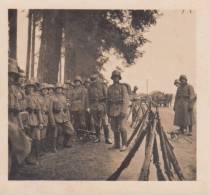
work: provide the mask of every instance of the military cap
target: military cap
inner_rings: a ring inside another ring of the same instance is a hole
[[[48,89],[55,89],[55,86],[52,84],[48,84]]]
[[[76,81],[80,81],[82,84],[82,80],[80,76],[76,76],[74,80],[74,83]]]
[[[92,81],[88,78],[83,82],[86,83],[90,83]]]
[[[49,88],[49,85],[46,83],[42,83],[40,86],[40,90],[47,89]]]
[[[25,87],[32,86],[36,87],[36,84],[33,79],[31,79],[27,81],[25,85]]]
[[[183,80],[187,81],[187,79],[186,75],[180,75],[179,80],[179,81]]]
[[[66,79],[65,84],[71,84],[71,80],[67,80]]]
[[[117,76],[118,77],[121,79],[121,72],[117,70],[115,70],[112,72],[111,79],[112,79]]]
[[[96,74],[92,74],[90,77],[91,81],[93,81],[97,79],[98,77],[98,75]]]
[[[64,89],[68,89],[68,84],[66,82],[63,86]]]
[[[64,88],[62,84],[60,83],[56,83],[55,88]]]

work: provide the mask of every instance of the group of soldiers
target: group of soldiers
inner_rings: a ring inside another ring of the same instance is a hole
[[[57,153],[58,141],[62,136],[62,146],[67,148],[72,147],[73,139],[80,141],[87,138],[90,135],[94,135],[93,143],[97,143],[101,141],[101,130],[104,129],[104,139],[106,144],[112,144],[110,137],[110,126],[114,135],[114,143],[112,147],[122,151],[126,151],[127,135],[126,124],[129,105],[129,94],[126,86],[120,83],[121,77],[121,73],[117,70],[113,71],[111,77],[113,84],[109,86],[100,78],[99,74],[95,73],[88,79],[83,82],[81,76],[76,76],[73,81],[67,80],[63,86],[61,83],[54,84],[40,83],[34,79],[26,80],[24,73],[13,60],[10,60],[8,73],[9,83],[8,105],[9,121],[9,151],[12,161],[20,162],[24,161],[31,164],[38,164],[40,155],[49,151]],[[31,150],[27,150],[23,147],[30,147],[29,141],[31,144]],[[23,152],[19,149],[21,148],[25,151]],[[26,145],[20,145],[24,143]]]

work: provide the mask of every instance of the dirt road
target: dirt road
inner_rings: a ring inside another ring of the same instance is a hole
[[[109,150],[110,145],[106,145],[103,141],[100,143],[83,143],[74,142],[72,148],[59,150],[58,154],[49,153],[42,157],[39,166],[24,165],[23,167],[19,169],[18,173],[14,178],[18,180],[106,180],[116,169],[120,164],[128,152],[120,152],[117,150]],[[196,180],[196,129],[194,128],[192,137],[182,137],[172,143],[174,147],[174,151],[180,164],[186,180]],[[122,174],[118,180],[138,180],[141,168],[144,158],[144,143],[138,151],[127,169]],[[173,111],[169,108],[161,108],[160,112],[162,123],[165,131],[171,131],[175,129],[173,125]],[[151,161],[150,180],[157,180],[155,168]],[[161,160],[161,165],[163,169],[163,164]],[[131,133],[131,128],[128,133]]]

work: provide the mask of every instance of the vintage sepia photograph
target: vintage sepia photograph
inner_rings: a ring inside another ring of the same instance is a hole
[[[188,9],[171,10],[135,9],[62,9],[8,9],[8,124],[8,180],[35,180],[126,181],[193,181],[197,180],[196,145],[197,132],[196,123],[196,104],[197,100],[196,77],[196,11]]]

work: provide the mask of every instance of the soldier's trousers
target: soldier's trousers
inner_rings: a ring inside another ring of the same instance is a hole
[[[83,132],[79,130],[85,130],[86,125],[85,122],[85,112],[83,111],[72,111],[72,115],[74,123],[74,128],[76,132],[78,137],[82,136],[83,134]]]
[[[104,134],[105,140],[108,140],[109,138],[109,134],[108,119],[106,115],[103,111],[99,111],[95,110],[93,111],[91,111],[93,119],[93,121],[96,133],[96,137],[99,139],[100,139],[101,131],[100,132],[101,128],[102,126],[104,130]]]
[[[111,117],[111,127],[113,131],[114,135],[114,137],[115,147],[118,148],[122,145],[126,145],[127,143],[127,136],[126,125],[127,121],[126,117],[118,116],[114,117]],[[120,143],[120,142],[120,137],[122,141],[122,143]]]

